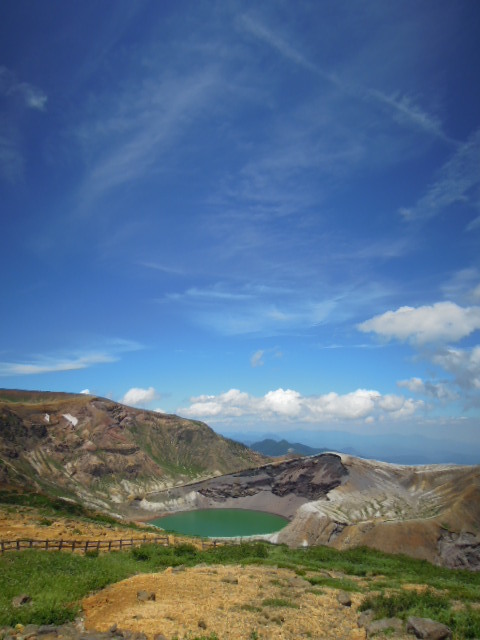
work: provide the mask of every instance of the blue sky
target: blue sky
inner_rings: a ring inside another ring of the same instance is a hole
[[[469,0],[382,1],[217,2],[8,0],[0,7],[0,177],[2,297],[0,353],[0,387],[95,393],[134,405],[200,419],[223,431],[278,431],[295,427],[317,430],[338,429],[361,433],[419,433],[480,443],[480,379],[480,5]]]

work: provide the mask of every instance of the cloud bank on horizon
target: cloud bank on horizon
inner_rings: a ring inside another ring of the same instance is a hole
[[[480,6],[467,0],[431,4],[335,1],[290,4],[241,2],[169,5],[152,1],[75,5],[53,0],[46,7],[19,0],[4,7],[0,28],[0,191],[4,285],[0,361],[0,386],[93,393],[154,410],[160,397],[164,411],[202,419],[224,429],[274,429],[293,424],[312,429],[339,428],[419,431],[434,434],[436,422],[455,424],[451,437],[480,419],[480,97],[478,89]]]

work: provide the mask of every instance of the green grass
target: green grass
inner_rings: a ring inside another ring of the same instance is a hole
[[[416,591],[409,590],[386,595],[382,594],[367,596],[360,607],[360,610],[372,609],[375,613],[375,619],[398,617],[404,619],[409,616],[428,617],[435,619],[450,606],[450,601],[448,597],[429,590],[420,593]]]
[[[275,607],[279,607],[298,608],[298,606],[291,601],[287,599],[283,598],[267,598],[262,601],[262,606]]]
[[[61,623],[74,619],[79,610],[79,603],[87,595],[132,575],[162,571],[167,567],[183,566],[188,567],[201,563],[222,564],[262,565],[268,567],[286,567],[305,577],[315,588],[334,588],[349,591],[360,590],[365,594],[362,609],[372,608],[377,618],[396,616],[405,619],[411,615],[430,617],[446,624],[453,630],[455,639],[480,638],[480,612],[470,605],[480,600],[480,574],[439,568],[428,563],[405,557],[384,554],[367,549],[359,549],[342,552],[322,547],[298,550],[289,549],[285,546],[257,542],[231,546],[223,546],[202,551],[190,544],[181,544],[176,547],[165,547],[149,544],[126,551],[101,554],[76,555],[67,553],[27,550],[20,552],[8,552],[0,558],[0,625]],[[286,597],[263,599],[262,606],[275,607],[292,606],[292,602]],[[16,609],[11,604],[13,597],[26,593],[32,598],[32,602]],[[404,583],[426,584],[428,588],[423,593],[401,589]],[[335,571],[338,577],[332,578],[319,573],[328,570]],[[207,635],[196,638],[213,638]],[[362,584],[358,585],[358,575]]]
[[[239,608],[244,611],[246,611],[252,613],[258,613],[262,611],[261,607],[249,604],[242,604]]]
[[[366,597],[361,605],[360,610],[373,609],[376,619],[395,617],[405,620],[410,616],[415,616],[432,619],[445,624],[453,630],[455,638],[480,638],[480,611],[472,609],[468,603],[464,609],[453,608],[453,602],[449,597],[429,590],[420,593],[413,591],[403,591],[394,593],[370,595]]]
[[[357,583],[347,579],[343,578],[334,578],[322,576],[313,576],[307,578],[308,582],[314,586],[327,587],[341,590],[351,592],[356,592],[362,590]]]

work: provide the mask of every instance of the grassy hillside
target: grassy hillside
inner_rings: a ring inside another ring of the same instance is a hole
[[[276,576],[277,569],[287,569],[304,581],[306,591],[319,599],[319,607],[326,593],[349,592],[359,605],[359,610],[372,609],[376,618],[397,616],[403,620],[412,615],[431,618],[447,624],[453,631],[455,640],[480,637],[480,573],[441,568],[426,562],[399,555],[390,555],[362,547],[344,551],[322,546],[296,549],[259,542],[213,548],[204,551],[177,536],[176,545],[167,548],[149,544],[128,551],[100,554],[90,551],[86,556],[66,552],[12,551],[0,556],[0,627],[18,624],[60,624],[74,619],[81,612],[81,601],[88,595],[130,576],[162,572],[168,568],[221,565],[255,566],[265,568],[265,586],[278,585],[278,594],[274,597],[259,594],[257,599],[245,608],[245,615],[267,616],[281,624],[288,612],[296,607],[295,597]],[[10,522],[16,517],[25,523],[27,514],[41,525],[43,537],[53,537],[48,526],[68,522],[76,535],[89,523],[105,527],[103,536],[120,526],[123,530],[112,533],[117,537],[138,537],[139,530],[128,532],[128,524],[121,525],[104,516],[92,513],[74,505],[39,495],[2,492],[0,496],[0,509]],[[13,606],[12,599],[21,594],[29,594],[31,602],[19,608]],[[217,635],[210,633],[202,638],[215,640]],[[251,637],[262,638],[254,628]]]
[[[451,571],[435,567],[427,563],[399,556],[391,556],[363,548],[342,552],[322,547],[300,550],[296,550],[259,543],[252,543],[201,551],[188,544],[167,548],[149,545],[126,552],[101,555],[75,556],[66,553],[33,551],[6,554],[0,560],[0,625],[61,623],[73,619],[79,611],[79,601],[88,594],[134,574],[157,572],[180,565],[191,567],[200,563],[213,564],[251,564],[292,569],[310,583],[313,592],[320,592],[326,588],[361,593],[364,599],[360,609],[372,608],[378,618],[396,616],[404,619],[411,615],[432,618],[451,626],[457,639],[480,637],[480,612],[474,606],[480,598],[480,575],[459,571]],[[32,598],[32,604],[18,609],[11,606],[11,599],[21,593],[28,593]],[[421,591],[412,590],[411,584],[426,585]],[[277,602],[275,606],[288,607],[295,603]]]

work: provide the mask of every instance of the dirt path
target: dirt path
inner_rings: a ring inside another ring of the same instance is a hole
[[[366,637],[364,630],[358,628],[356,610],[362,596],[352,593],[352,607],[342,606],[337,599],[338,591],[330,589],[312,589],[311,584],[289,570],[250,566],[200,566],[180,571],[170,568],[161,573],[135,576],[111,586],[83,601],[86,628],[90,630],[107,631],[116,624],[119,629],[145,633],[150,640],[157,634],[162,634],[168,639],[207,636],[215,632],[220,640],[242,640],[259,639],[292,640],[302,638],[329,638],[337,640],[360,640]],[[139,601],[138,591],[155,594],[155,600]]]

